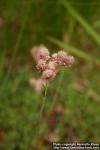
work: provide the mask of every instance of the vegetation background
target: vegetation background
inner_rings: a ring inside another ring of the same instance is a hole
[[[100,0],[51,0],[16,0],[1,0],[0,3],[0,150],[47,150],[52,149],[51,141],[81,142],[91,142],[100,143],[100,71]],[[72,68],[67,68],[60,73],[57,78],[49,83],[46,95],[37,93],[34,89],[31,88],[28,82],[30,78],[39,76],[35,68],[35,64],[30,54],[30,50],[34,45],[38,45],[43,44],[47,46],[52,53],[60,49],[63,49],[75,56],[76,61]],[[44,97],[46,101],[42,115],[40,120],[41,110]]]

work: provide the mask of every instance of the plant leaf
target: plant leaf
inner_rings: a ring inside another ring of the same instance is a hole
[[[94,40],[99,46],[100,44],[100,37],[97,33],[91,26],[91,25],[88,24],[84,18],[82,18],[80,14],[73,8],[72,7],[72,6],[67,3],[69,2],[66,2],[65,0],[61,2],[69,13],[70,13],[70,15],[78,21],[84,28],[87,32]]]
[[[48,39],[50,39],[48,40],[59,46],[62,48],[66,49],[69,53],[70,52],[75,55],[87,61],[93,62],[97,64],[100,64],[100,60],[95,58],[94,58],[88,54],[83,52],[84,51],[79,49],[72,47],[74,46],[70,46],[70,45],[65,43],[53,38],[49,37]]]

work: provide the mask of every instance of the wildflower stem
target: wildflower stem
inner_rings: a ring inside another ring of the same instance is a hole
[[[41,121],[44,109],[46,100],[47,91],[48,85],[46,85],[45,91],[42,104],[40,111],[40,116],[39,120]]]
[[[53,98],[53,101],[49,111],[49,113],[52,111],[55,105],[57,100],[57,96],[60,89],[62,80],[63,80],[64,74],[64,69],[61,74],[59,79],[59,83],[55,94]]]
[[[58,86],[56,90],[56,92],[53,98],[53,102],[48,113],[52,113],[51,112],[53,109],[56,103],[57,99],[57,95],[60,89],[62,80],[63,80],[64,74],[64,69],[61,74],[58,82]],[[72,35],[74,30],[75,23],[72,19],[69,25],[68,32],[67,30],[69,37],[68,43],[70,43]],[[53,42],[53,41],[52,40],[52,42]]]
[[[46,85],[45,91],[43,99],[41,108],[39,114],[39,118],[38,122],[39,120],[38,124],[38,128],[36,133],[35,138],[33,145],[33,146],[37,144],[36,143],[40,134],[41,134],[41,125],[43,113],[46,102],[46,97],[47,93],[48,85]]]

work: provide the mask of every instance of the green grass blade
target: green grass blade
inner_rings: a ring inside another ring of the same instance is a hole
[[[76,19],[84,28],[87,32],[94,40],[99,46],[100,44],[100,37],[97,33],[91,26],[91,25],[88,24],[84,18],[82,18],[80,14],[73,8],[72,7],[72,6],[67,3],[69,2],[63,1],[62,2],[62,3],[66,9],[74,19]]]
[[[95,58],[94,58],[86,53],[82,52],[84,51],[76,48],[73,48],[75,47],[68,45],[70,44],[65,44],[65,43],[53,38],[49,37],[48,39],[50,39],[48,40],[62,48],[66,49],[67,51],[83,59],[87,61],[89,61],[93,63],[100,64],[100,60],[99,60]]]

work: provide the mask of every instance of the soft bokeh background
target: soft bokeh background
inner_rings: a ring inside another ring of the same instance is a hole
[[[78,142],[100,142],[100,0],[70,0],[70,2],[66,0],[36,0],[1,0],[0,3],[0,150],[50,150],[52,145],[51,142],[55,141]],[[44,93],[40,94],[30,87],[28,82],[31,77],[39,77],[39,75],[35,68],[35,63],[30,54],[30,50],[33,46],[39,44],[43,44],[47,46],[51,53],[52,53],[60,49],[63,49],[71,54],[75,57],[75,63],[71,68],[67,68],[61,71],[59,75],[54,80],[49,83],[46,96],[46,103],[42,115],[40,110],[43,103]]]

